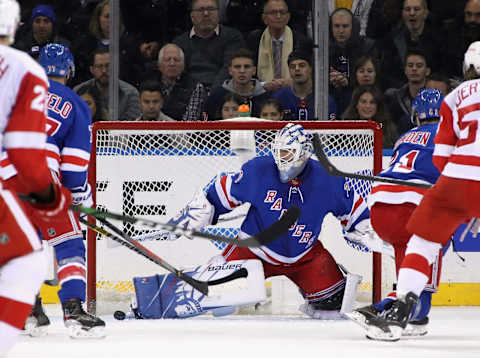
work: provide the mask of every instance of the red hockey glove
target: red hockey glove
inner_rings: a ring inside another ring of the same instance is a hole
[[[38,200],[36,202],[31,205],[36,209],[35,213],[39,219],[45,222],[52,223],[65,220],[68,210],[72,201],[71,193],[67,188],[59,184],[55,184],[55,186],[52,185],[53,189],[53,197],[49,202],[48,199]],[[35,194],[29,196],[35,198]]]

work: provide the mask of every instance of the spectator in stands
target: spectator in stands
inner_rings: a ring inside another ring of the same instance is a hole
[[[341,8],[334,10],[330,18],[329,64],[330,69],[329,76],[330,92],[334,98],[340,114],[345,109],[349,102],[351,95],[353,75],[351,70],[358,59],[363,56],[368,55],[376,55],[375,45],[373,40],[359,36],[359,24],[349,9]]]
[[[242,103],[248,104],[252,117],[257,117],[260,112],[260,103],[270,97],[269,93],[265,91],[259,80],[253,78],[256,72],[255,61],[252,52],[244,47],[232,53],[229,69],[230,79],[226,80],[221,87],[217,87],[213,88],[205,104],[205,109],[208,119],[219,119],[214,117],[218,110],[219,103],[226,93],[230,92],[235,93],[243,98]]]
[[[260,119],[275,120],[283,120],[284,118],[284,112],[282,104],[278,99],[274,98],[270,98],[263,102],[263,103],[260,109]]]
[[[90,87],[86,86],[77,91],[77,94],[86,102],[90,109],[92,119],[92,123],[99,121],[107,121],[109,117],[108,111],[102,107],[101,102],[100,96],[97,88],[94,86]]]
[[[389,109],[392,115],[393,122],[396,124],[399,136],[411,128],[415,125],[411,122],[411,103],[419,91],[425,87],[426,79],[431,73],[425,54],[423,52],[416,50],[411,50],[407,55],[405,60],[406,64],[404,71],[408,81],[407,83],[399,88],[390,88],[385,93],[386,101]]]
[[[229,92],[225,94],[220,103],[218,111],[214,118],[225,119],[230,119],[238,117],[238,109],[241,104],[243,104],[243,99],[233,92]]]
[[[366,55],[368,56],[363,56],[358,59],[353,69],[354,76],[352,78],[352,87],[354,88],[359,85],[375,85],[381,87],[378,82],[377,74],[380,72],[380,68],[378,60],[374,56]]]
[[[293,51],[288,58],[288,63],[292,85],[286,88],[283,88],[273,94],[273,97],[278,99],[282,103],[285,114],[285,119],[290,120],[316,120],[314,109],[315,108],[312,84],[312,68],[311,55],[298,51]],[[336,110],[333,98],[329,96],[329,119],[336,119]]]
[[[196,121],[203,120],[202,114],[204,110],[204,103],[207,97],[207,91],[204,85],[197,81],[185,71],[185,61],[183,50],[175,44],[170,43],[165,45],[160,49],[158,57],[158,70],[149,74],[147,78],[160,81],[162,95],[164,100],[164,104],[162,110],[165,114],[177,121]]]
[[[77,83],[87,80],[90,76],[90,56],[93,51],[97,49],[109,50],[110,26],[110,9],[109,0],[103,0],[98,3],[93,12],[89,23],[88,32],[82,36],[74,43],[73,50],[76,60],[77,75],[75,81]],[[120,18],[120,47],[119,52],[120,74],[120,78],[128,78],[127,74],[128,70],[125,64],[131,62],[128,50],[135,46],[134,38],[126,32],[123,23]]]
[[[238,30],[219,24],[219,9],[218,0],[193,0],[190,13],[193,26],[191,30],[175,38],[173,42],[183,50],[185,58],[185,66],[186,70],[196,81],[200,82],[209,88],[217,86],[221,86],[224,80],[228,78],[228,68],[230,56],[233,51],[240,47],[244,47],[244,40],[241,34]]]
[[[452,86],[450,85],[450,81],[448,77],[440,73],[434,73],[430,75],[429,75],[427,79],[425,84],[425,88],[432,88],[437,89],[442,93],[444,97],[452,90]]]
[[[459,17],[451,26],[449,26],[446,32],[445,46],[443,48],[443,57],[444,61],[443,70],[449,77],[463,78],[463,61],[464,55],[469,45],[473,42],[480,40],[480,0],[469,0],[466,4],[464,9],[463,16]]]
[[[398,137],[398,135],[395,124],[392,121],[380,90],[376,87],[367,85],[368,86],[357,86],[353,92],[352,100],[341,118],[344,120],[369,120],[377,122],[382,125],[383,133],[383,147],[392,149]]]
[[[48,43],[59,43],[70,47],[70,42],[66,39],[59,36],[56,30],[56,17],[54,9],[48,5],[37,5],[32,11],[30,22],[31,29],[24,33],[17,35],[17,37],[13,47],[28,53],[35,58],[39,55],[40,49],[42,47]]]
[[[161,87],[160,83],[152,80],[145,82],[141,84],[140,89],[140,99],[139,103],[142,114],[136,119],[139,121],[175,121],[166,115],[162,112],[163,102],[163,98],[161,92]]]
[[[340,8],[346,8],[351,11],[354,16],[360,24],[360,36],[365,36],[368,23],[370,10],[374,1],[375,0],[355,0],[357,1],[349,0],[340,1],[338,0],[328,0],[329,14],[331,15],[335,9]]]
[[[109,97],[109,74],[110,56],[108,50],[104,49],[97,49],[92,53],[90,71],[93,78],[77,85],[74,89],[77,92],[81,91],[84,87],[89,88],[96,88],[101,97],[101,108],[108,111]],[[140,116],[139,98],[139,94],[137,89],[131,85],[121,80],[119,82],[119,116],[118,120],[134,120]]]
[[[266,26],[265,30],[256,30],[250,33],[247,38],[247,46],[253,53],[256,60],[257,71],[257,75],[261,82],[265,82],[264,87],[267,91],[275,91],[289,86],[291,82],[287,61],[289,54],[293,51],[299,51],[307,53],[312,53],[313,44],[311,40],[301,33],[291,29],[288,25],[290,18],[290,13],[286,1],[282,0],[267,0],[264,7],[262,18]]]
[[[132,37],[132,47],[126,49],[127,56],[124,58],[123,69],[120,74],[121,79],[133,85],[137,88],[139,88],[144,79],[149,77],[149,74],[156,71],[158,65],[157,62],[160,46],[158,41],[151,39],[146,39],[138,36],[135,38]]]
[[[386,81],[385,88],[398,87],[400,83],[405,83],[406,79],[403,70],[406,64],[405,60],[407,52],[411,49],[418,49],[424,52],[433,71],[440,71],[442,63],[442,34],[427,20],[429,13],[427,6],[426,0],[404,0],[402,12],[402,21],[400,25],[392,30],[381,42],[380,46],[383,64],[382,75]]]

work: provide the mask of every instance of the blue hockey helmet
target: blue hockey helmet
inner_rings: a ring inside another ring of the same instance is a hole
[[[297,177],[303,170],[312,153],[312,148],[313,148],[310,134],[306,133],[305,129],[299,124],[288,123],[285,127],[278,132],[272,145],[273,156],[278,169],[281,182],[285,183]]]
[[[66,77],[70,78],[74,76],[75,68],[73,55],[71,53],[68,47],[62,44],[54,43],[49,43],[40,50],[40,54],[38,60],[39,64],[45,69],[47,76],[53,76]]]
[[[440,110],[441,104],[444,98],[442,93],[437,89],[428,88],[430,89],[424,89],[420,91],[412,102],[412,114],[411,119],[412,123],[416,125],[416,121],[417,117],[420,122],[431,120],[439,119],[440,115]]]

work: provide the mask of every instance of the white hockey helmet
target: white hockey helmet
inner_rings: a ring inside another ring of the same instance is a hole
[[[471,43],[464,55],[463,71],[464,75],[466,71],[472,66],[473,66],[477,73],[480,74],[480,41],[476,41],[476,42]]]
[[[272,151],[274,159],[278,169],[281,182],[285,183],[297,177],[303,170],[312,153],[312,147],[311,135],[306,133],[305,129],[300,124],[288,123],[285,127],[278,132],[272,145]]]
[[[20,20],[20,9],[19,5],[16,0],[0,0],[0,36],[4,36],[8,38],[8,43],[12,44],[14,40],[16,30]]]

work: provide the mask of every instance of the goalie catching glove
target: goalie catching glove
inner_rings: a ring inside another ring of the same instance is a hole
[[[351,246],[360,251],[367,252],[372,251],[377,252],[388,255],[394,258],[394,251],[393,246],[386,242],[381,239],[376,233],[373,229],[371,225],[370,219],[366,219],[359,222],[355,227],[354,231],[344,233],[344,237],[347,242],[347,244]]]
[[[175,216],[168,221],[167,224],[180,227],[180,228],[190,230],[199,230],[202,228],[211,224],[214,216],[214,207],[207,199],[203,190],[198,190],[190,202]],[[180,230],[171,233],[168,238],[170,240],[175,240],[183,235],[191,240],[191,237],[187,236]]]

